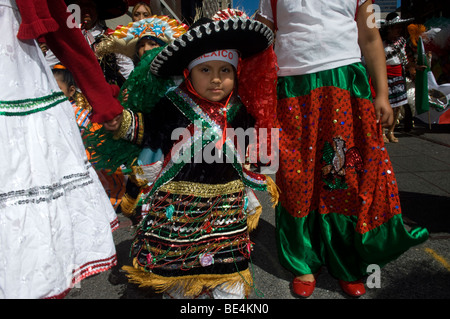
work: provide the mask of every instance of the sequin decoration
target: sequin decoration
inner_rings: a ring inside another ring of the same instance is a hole
[[[172,219],[173,214],[175,209],[173,205],[169,205],[166,209],[166,216],[169,220]]]
[[[276,176],[276,181],[281,190],[280,195],[280,204],[294,217],[306,217],[312,210],[318,210],[321,214],[334,213],[357,217],[357,231],[364,233],[386,222],[393,216],[401,212],[396,183],[391,163],[382,139],[381,127],[377,124],[373,105],[370,100],[355,97],[347,90],[331,86],[317,88],[305,95],[296,97],[287,97],[279,100],[277,113],[280,126],[280,166]]]
[[[214,264],[214,259],[213,255],[208,253],[204,253],[199,256],[199,261],[202,267],[206,267],[211,265]]]

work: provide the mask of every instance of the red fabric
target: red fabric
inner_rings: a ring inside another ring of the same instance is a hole
[[[450,124],[450,109],[448,109],[443,112],[443,113],[439,118],[438,123],[441,124]]]
[[[46,0],[17,0],[16,3],[21,15],[22,20],[17,37],[22,40],[35,39],[46,33],[53,32],[58,29],[58,25],[56,21],[51,17],[48,6]]]
[[[381,127],[375,120],[375,110],[370,100],[353,97],[349,91],[336,87],[326,86],[315,89],[309,95],[281,99],[278,103],[278,117],[283,129],[280,133],[280,165],[276,177],[277,185],[281,188],[279,202],[292,216],[302,218],[307,216],[314,210],[321,214],[338,214],[355,217],[355,231],[362,234],[388,221],[395,215],[401,213],[400,200],[394,174],[387,150],[383,146]],[[332,156],[333,160],[327,162]]]
[[[21,14],[22,20],[18,35],[18,39],[33,39],[42,36],[50,49],[67,69],[71,71],[79,87],[93,108],[93,113],[91,117],[92,122],[102,123],[109,120],[122,113],[123,109],[119,102],[113,95],[115,91],[106,81],[101,68],[95,55],[89,46],[80,29],[76,28],[68,28],[67,21],[70,15],[64,0],[52,0],[50,5],[49,0],[16,0],[17,5]]]
[[[376,98],[376,94],[375,90],[373,86],[372,79],[373,78],[369,77],[369,84],[373,100],[374,99]]]
[[[402,76],[402,66],[400,65],[387,65],[387,76],[390,77],[395,77]]]
[[[258,146],[262,146],[264,142],[268,144],[265,146],[269,156],[273,155],[269,146],[273,145],[271,139],[271,129],[279,127],[277,123],[277,73],[278,69],[276,56],[271,45],[269,48],[251,57],[244,59],[240,62],[240,67],[238,83],[238,92],[242,102],[246,106],[249,113],[255,118],[256,122],[255,129],[263,128],[267,129],[267,139],[263,138],[259,139]]]
[[[119,86],[114,84],[110,84],[111,91],[114,98],[118,98],[120,93],[120,88]]]

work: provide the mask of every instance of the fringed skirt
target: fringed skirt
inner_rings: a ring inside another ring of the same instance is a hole
[[[360,280],[367,272],[367,265],[374,264],[381,266],[395,259],[412,246],[424,242],[428,236],[426,229],[417,229],[409,233],[404,228],[397,185],[390,159],[382,139],[381,128],[377,123],[365,69],[361,64],[354,64],[336,69],[302,76],[280,78],[278,82],[278,116],[280,128],[280,167],[276,177],[277,184],[281,189],[276,221],[278,247],[280,263],[296,275],[316,273],[322,265],[326,265],[330,273],[336,278],[348,281]]]
[[[249,231],[256,227],[262,209],[253,193],[244,187],[240,179],[224,184],[214,185],[179,181],[166,184],[155,193],[143,207],[144,218],[137,231],[132,247],[133,267],[125,267],[132,282],[155,289],[158,293],[181,289],[186,297],[197,297],[202,291],[215,288],[223,284],[231,288],[236,285],[245,285],[245,295],[249,294],[253,281],[248,267],[253,244],[249,236]]]
[[[0,0],[0,108],[0,203],[0,298],[51,298],[62,297],[81,279],[108,269],[116,264],[116,254],[112,231],[118,227],[117,217],[94,170],[88,161],[71,104],[60,90],[36,41],[17,41],[20,15],[13,2]]]

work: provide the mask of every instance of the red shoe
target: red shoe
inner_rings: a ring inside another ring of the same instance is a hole
[[[306,298],[310,296],[313,292],[315,288],[316,283],[315,279],[313,282],[305,281],[303,281],[297,278],[295,278],[292,283],[292,288],[294,293],[302,297]]]
[[[347,294],[353,297],[359,297],[365,294],[366,292],[363,282],[361,280],[350,282],[339,280],[339,283],[343,291]]]

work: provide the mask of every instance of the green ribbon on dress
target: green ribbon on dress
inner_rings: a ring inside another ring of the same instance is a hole
[[[334,69],[321,71],[316,73],[296,76],[280,77],[278,79],[277,89],[278,99],[291,98],[307,95],[312,91],[318,88],[330,86],[348,90],[352,96],[365,99],[372,99],[372,95],[370,89],[368,81],[368,75],[364,66],[360,63],[356,63],[350,65],[341,67]]]

